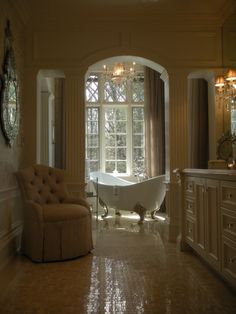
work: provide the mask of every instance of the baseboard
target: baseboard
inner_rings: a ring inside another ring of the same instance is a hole
[[[22,211],[21,200],[19,190],[17,186],[14,186],[9,188],[0,190],[0,219],[1,217],[0,226],[0,268],[4,267],[9,261],[16,253],[19,249],[22,230]]]
[[[12,258],[12,257],[16,255],[20,248],[21,237],[22,231],[22,224],[18,224],[18,225],[14,227],[11,231],[0,238],[0,269],[2,269]]]

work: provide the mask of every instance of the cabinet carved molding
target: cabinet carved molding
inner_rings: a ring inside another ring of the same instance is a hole
[[[180,213],[181,224],[180,228],[181,232],[180,238],[182,250],[190,248],[196,252],[203,259],[232,287],[236,289],[236,170],[219,170],[197,169],[185,169],[176,173],[180,179],[181,192]]]

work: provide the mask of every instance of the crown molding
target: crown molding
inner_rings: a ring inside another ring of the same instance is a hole
[[[166,30],[174,29],[202,28],[212,28],[221,27],[228,17],[236,11],[236,0],[226,0],[219,10],[216,8],[202,12],[198,10],[194,11],[180,10],[176,11],[167,9],[159,10],[157,6],[137,6],[133,7],[129,6],[125,9],[121,6],[113,6],[105,7],[101,10],[98,10],[96,6],[84,6],[83,1],[79,12],[70,10],[62,11],[60,6],[59,12],[55,6],[55,15],[43,15],[44,23],[42,23],[42,11],[35,11],[31,4],[26,0],[8,0],[17,13],[24,25],[28,24],[33,29],[46,29],[61,28],[65,29],[82,27],[86,24],[96,25],[96,29],[105,27],[107,30],[107,23],[111,23],[111,27],[116,26],[122,28],[121,23],[128,24],[135,24],[134,28],[139,28],[139,25],[143,26],[143,23],[149,24],[155,28]],[[62,27],[61,21],[62,15],[64,22]]]

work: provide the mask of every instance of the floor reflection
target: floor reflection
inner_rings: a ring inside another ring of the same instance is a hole
[[[138,215],[126,212],[121,212],[121,216],[111,215],[104,219],[93,217],[93,227],[94,249],[92,253],[84,257],[69,261],[56,263],[32,263],[26,258],[19,255],[4,269],[0,271],[0,313],[7,314],[69,314],[98,313],[135,314],[147,313],[154,314],[158,313],[165,314],[231,314],[235,313],[236,305],[235,294],[194,255],[187,252],[180,252],[176,244],[168,242],[168,225],[164,215],[160,215],[161,218],[154,220],[148,217],[142,225],[138,223],[139,219]]]

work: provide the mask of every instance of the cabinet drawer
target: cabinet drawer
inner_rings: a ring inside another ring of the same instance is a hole
[[[221,224],[223,235],[224,235],[230,238],[234,241],[236,241],[236,213],[233,211],[228,210],[223,208],[221,208]]]
[[[194,180],[190,178],[186,178],[185,182],[184,183],[184,190],[185,194],[190,195],[192,195],[192,197],[195,193],[195,184]]]
[[[235,285],[236,281],[236,243],[224,237],[223,238],[223,256],[222,271],[224,275],[234,282]]]
[[[185,210],[186,214],[194,216],[195,214],[195,204],[194,200],[186,198],[185,201]]]
[[[187,217],[186,216],[185,232],[186,241],[189,243],[194,243],[195,239],[195,223],[191,218]]]
[[[236,183],[234,182],[229,182],[223,181],[221,184],[221,205],[225,207],[229,208],[236,211]]]

